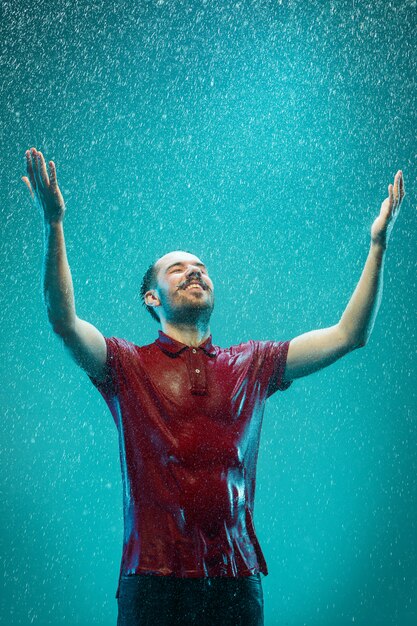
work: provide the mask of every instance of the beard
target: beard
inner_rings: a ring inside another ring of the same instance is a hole
[[[211,291],[208,292],[209,296],[196,297],[181,293],[182,290],[178,290],[172,298],[163,293],[159,293],[159,297],[166,317],[166,322],[177,324],[195,324],[198,322],[208,322],[214,309],[214,296]]]

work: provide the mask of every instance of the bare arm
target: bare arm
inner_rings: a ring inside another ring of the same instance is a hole
[[[104,369],[107,353],[106,343],[102,334],[91,324],[76,317],[73,284],[66,252],[63,225],[65,210],[65,204],[57,183],[55,165],[50,161],[50,178],[48,174],[42,153],[34,149],[26,152],[28,177],[22,178],[29,190],[34,203],[41,211],[44,220],[45,250],[43,269],[43,295],[49,321],[55,333],[62,338],[73,359],[90,375],[100,380],[104,379]]]
[[[63,220],[52,224],[45,220],[44,227],[45,241],[43,271],[43,295],[49,321],[55,332],[60,333],[74,326],[76,315],[72,277],[67,258],[63,225]]]
[[[385,251],[380,245],[371,243],[369,253],[359,281],[347,306],[341,318],[339,323],[344,329],[346,334],[354,345],[359,346],[365,346],[372,331],[382,298],[383,282],[384,255]]]
[[[388,186],[389,196],[382,204],[379,215],[372,225],[370,250],[361,276],[357,286],[338,324],[331,327],[312,331],[299,336],[291,340],[288,352],[284,380],[289,380],[310,374],[329,365],[347,353],[355,349],[366,345],[373,328],[382,297],[384,255],[393,226],[398,215],[400,206],[405,194],[402,173],[399,169],[393,184]]]
[[[358,347],[351,344],[348,337],[344,332],[340,324],[325,328],[310,331],[293,338],[290,342],[283,380],[288,381],[311,374],[323,368],[328,366],[346,354]]]

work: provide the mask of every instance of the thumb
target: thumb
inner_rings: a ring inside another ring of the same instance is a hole
[[[29,179],[25,176],[21,177],[21,179],[24,183],[25,183],[28,188],[32,198],[33,200],[34,195]]]

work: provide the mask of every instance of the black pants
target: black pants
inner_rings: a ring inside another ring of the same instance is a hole
[[[264,609],[263,592],[260,573],[242,577],[183,578],[168,576],[146,575],[121,576],[118,603],[118,626],[264,626]]]

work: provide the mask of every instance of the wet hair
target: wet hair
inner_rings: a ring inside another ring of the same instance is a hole
[[[142,281],[140,292],[143,306],[148,310],[153,319],[160,323],[160,320],[153,306],[148,306],[145,301],[144,297],[147,291],[153,289],[157,288],[157,280],[156,261],[149,266],[144,275]]]
[[[157,288],[157,273],[156,264],[159,259],[156,259],[148,268],[145,273],[143,277],[140,292],[143,306],[147,309],[154,320],[160,322],[159,317],[155,310],[155,308],[146,304],[144,297],[147,291]],[[190,254],[195,254],[191,252],[186,250],[184,251]]]

